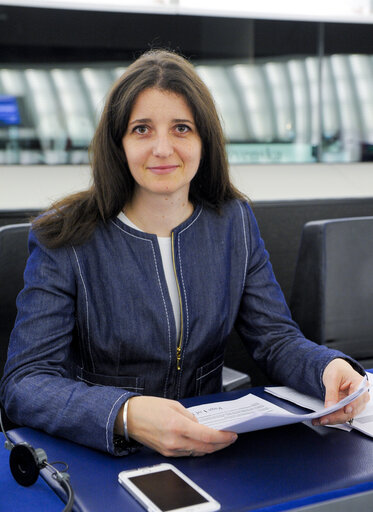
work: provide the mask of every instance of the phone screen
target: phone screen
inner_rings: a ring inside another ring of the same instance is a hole
[[[171,510],[200,504],[209,502],[208,500],[170,469],[138,476],[129,477],[129,480],[140,490],[160,509],[165,512]]]

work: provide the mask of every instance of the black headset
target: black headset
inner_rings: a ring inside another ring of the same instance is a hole
[[[65,471],[60,472],[51,464],[47,460],[46,452],[40,448],[36,449],[26,442],[15,444],[10,440],[5,431],[2,421],[2,412],[0,406],[0,422],[1,430],[5,437],[5,448],[10,451],[9,463],[11,472],[17,483],[25,487],[33,485],[36,481],[39,475],[40,469],[47,469],[52,472],[52,477],[56,480],[67,494],[67,502],[63,512],[71,512],[74,501],[74,492],[71,486],[69,474]],[[68,468],[67,464],[62,462],[54,462],[54,464],[62,464],[66,471]]]

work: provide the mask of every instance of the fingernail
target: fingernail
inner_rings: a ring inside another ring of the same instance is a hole
[[[328,418],[324,418],[320,420],[320,424],[324,426],[325,425],[329,423],[329,422]]]
[[[235,433],[233,436],[232,434],[231,441],[232,443],[236,441],[238,437],[237,433],[236,435]]]
[[[345,411],[347,414],[352,413],[353,409],[351,406],[347,406],[345,410]]]

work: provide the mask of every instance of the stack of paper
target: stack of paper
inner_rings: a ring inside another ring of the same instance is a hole
[[[198,405],[188,408],[196,417],[200,423],[219,430],[233,431],[239,433],[286,425],[314,419],[333,412],[343,407],[355,399],[367,389],[367,377],[364,377],[359,387],[356,391],[333,406],[325,408],[320,400],[315,412],[304,414],[295,414],[288,411],[254,395],[250,394],[235,400]]]
[[[316,398],[301,393],[291,388],[284,386],[280,386],[278,387],[265,387],[265,391],[279,398],[289,401],[307,409],[318,411],[323,407],[323,402]],[[351,425],[348,423],[341,425],[331,425],[329,426],[349,431],[353,428],[358,430],[369,436],[373,437],[373,400],[371,399],[366,406],[363,412],[355,417]],[[373,387],[373,374],[368,372],[369,387]]]

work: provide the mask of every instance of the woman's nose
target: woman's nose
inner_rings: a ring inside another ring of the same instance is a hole
[[[153,151],[153,155],[155,156],[164,158],[172,155],[173,151],[173,147],[169,136],[165,134],[164,135],[160,134],[156,137],[156,138],[154,142]]]

